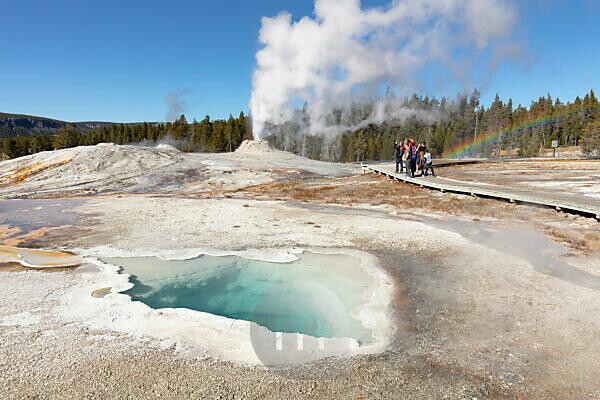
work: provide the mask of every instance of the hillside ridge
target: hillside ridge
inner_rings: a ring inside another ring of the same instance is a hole
[[[75,125],[81,132],[86,132],[106,126],[119,125],[119,122],[96,121],[80,121],[76,122],[64,121],[47,117],[13,113],[0,112],[0,138],[22,136],[49,135],[55,134],[61,129],[70,125]],[[142,124],[144,122],[130,122],[122,124],[133,126]]]

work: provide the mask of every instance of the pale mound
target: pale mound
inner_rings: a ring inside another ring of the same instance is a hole
[[[161,171],[176,164],[181,157],[178,151],[130,146],[123,146],[105,143],[94,146],[84,146],[40,153],[3,162],[0,165],[0,189],[4,188],[8,192],[20,189],[28,192],[33,191],[59,191],[66,188],[104,190],[112,188],[142,184],[142,180],[151,175],[155,171]]]
[[[235,153],[210,154],[206,153],[185,153],[168,144],[161,144],[155,147],[145,147],[128,145],[102,144],[44,152],[11,160],[0,162],[0,198],[6,198],[57,195],[63,196],[79,194],[86,195],[106,193],[140,193],[186,191],[211,191],[217,188],[235,189],[249,185],[269,182],[274,178],[271,174],[275,171],[287,173],[291,170],[326,176],[344,176],[360,172],[357,166],[327,163],[312,160],[272,148],[265,140],[245,141]]]
[[[275,151],[268,142],[269,141],[259,139],[257,140],[244,140],[235,152],[238,153],[256,153],[271,152]]]
[[[159,144],[156,146],[155,147],[157,150],[175,152],[179,152],[179,148],[178,150],[175,146],[169,145],[171,144],[161,143],[163,144]]]

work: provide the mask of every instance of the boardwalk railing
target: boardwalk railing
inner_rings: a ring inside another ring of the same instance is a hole
[[[459,185],[445,182],[440,182],[433,178],[412,178],[402,173],[396,173],[389,170],[380,165],[369,165],[363,164],[363,169],[387,176],[391,179],[443,192],[447,192],[501,200],[508,201],[512,203],[521,203],[553,208],[559,211],[567,212],[582,215],[600,220],[600,207],[594,207],[574,202],[555,199],[550,199],[532,195],[510,191],[504,191],[493,189],[487,189],[470,185],[466,182]]]

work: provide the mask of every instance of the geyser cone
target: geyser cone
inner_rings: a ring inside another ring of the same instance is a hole
[[[267,152],[271,152],[275,150],[271,146],[267,140],[256,139],[254,140],[244,140],[241,144],[236,151],[236,153],[248,153]]]

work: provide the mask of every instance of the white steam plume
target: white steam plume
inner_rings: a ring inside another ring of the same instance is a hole
[[[274,17],[263,17],[258,41],[264,46],[256,55],[257,63],[253,78],[253,91],[250,103],[255,139],[266,136],[265,125],[297,120],[297,110],[305,101],[310,123],[305,123],[307,132],[313,134],[335,133],[360,127],[352,124],[331,124],[331,111],[338,110],[348,114],[353,104],[379,94],[382,87],[390,86],[406,93],[417,89],[428,67],[443,67],[458,76],[464,76],[464,59],[483,52],[511,35],[516,19],[516,12],[509,0],[394,0],[385,8],[362,9],[360,0],[315,0],[315,18],[306,17],[294,22],[290,13],[284,12]],[[399,119],[415,114],[400,101],[391,96],[376,104],[373,112],[361,124]]]
[[[183,98],[187,93],[187,89],[180,89],[165,95],[165,102],[168,108],[168,111],[166,117],[167,121],[172,122],[179,118],[185,110],[186,104],[183,100]]]

